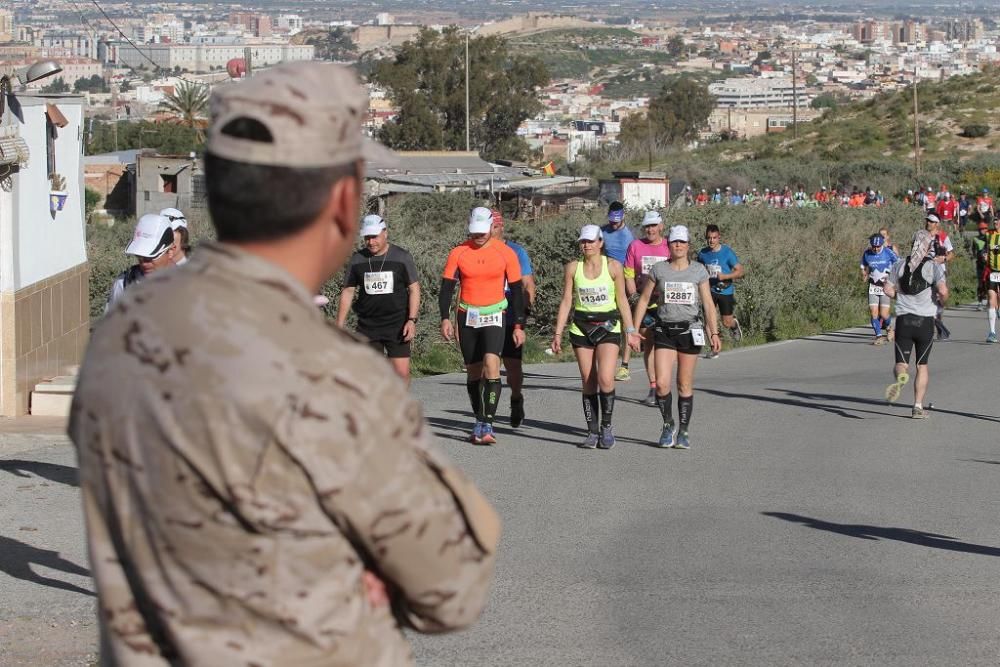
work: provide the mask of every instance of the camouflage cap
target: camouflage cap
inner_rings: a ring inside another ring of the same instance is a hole
[[[346,164],[387,150],[372,141],[363,141],[362,124],[368,109],[368,96],[350,69],[329,63],[312,62],[297,62],[283,64],[263,71],[247,79],[215,87],[210,100],[212,118],[207,137],[207,152],[233,161],[264,165],[298,167],[324,167]],[[262,123],[270,135],[271,141],[232,136],[226,132],[227,125],[242,117]]]

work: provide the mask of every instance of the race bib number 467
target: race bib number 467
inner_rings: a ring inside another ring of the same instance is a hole
[[[392,271],[381,271],[379,272],[365,272],[364,277],[364,286],[366,294],[373,295],[392,294],[394,285]]]
[[[667,304],[688,305],[695,305],[696,291],[697,287],[695,283],[685,282],[663,282],[662,302]]]

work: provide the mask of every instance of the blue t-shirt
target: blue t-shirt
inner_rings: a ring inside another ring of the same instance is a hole
[[[705,266],[709,273],[710,279],[711,292],[722,295],[731,295],[736,292],[732,280],[720,281],[714,276],[724,273],[730,273],[739,261],[733,250],[727,245],[722,245],[718,251],[714,251],[709,247],[702,248],[697,255],[697,260]]]
[[[605,252],[608,257],[615,260],[624,265],[628,247],[634,240],[634,236],[631,230],[625,225],[615,231],[609,223],[602,228]]]
[[[889,248],[884,248],[880,253],[875,253],[869,248],[863,254],[861,261],[861,268],[868,268],[870,278],[875,282],[882,282],[890,267],[899,259],[895,253]]]
[[[515,242],[507,240],[506,243],[516,254],[519,262],[520,272],[522,276],[529,276],[533,274],[533,268],[528,254],[524,247]]]

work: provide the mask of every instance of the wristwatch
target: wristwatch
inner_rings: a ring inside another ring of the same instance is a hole
[[[628,334],[637,333],[637,329],[634,327],[627,327],[624,331]]]
[[[419,322],[417,317],[410,317],[406,319],[408,320],[406,321],[411,321],[415,323]]]

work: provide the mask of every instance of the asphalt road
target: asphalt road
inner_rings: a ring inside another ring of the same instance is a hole
[[[661,424],[657,410],[639,405],[647,390],[637,363],[630,383],[620,383],[615,422],[620,444],[611,451],[577,449],[583,430],[575,364],[529,366],[525,425],[515,433],[506,426],[506,393],[495,447],[474,447],[465,441],[470,424],[463,377],[456,374],[414,382],[440,446],[474,478],[503,514],[505,529],[492,600],[476,627],[453,635],[413,638],[421,665],[656,665],[797,664],[889,665],[996,664],[1000,659],[1000,501],[1000,449],[995,391],[1000,347],[983,345],[985,314],[961,309],[947,314],[954,338],[932,349],[930,399],[936,405],[929,420],[910,420],[911,386],[898,406],[887,406],[881,397],[890,378],[891,348],[870,346],[870,333],[859,329],[729,353],[699,364],[690,452],[652,448]],[[72,475],[73,453],[63,444],[43,444],[11,454],[0,448],[0,664],[85,664],[93,650],[94,627],[80,521]],[[32,661],[32,651],[62,641],[62,631],[85,639],[51,660]],[[48,641],[28,641],[27,636],[48,632]]]

